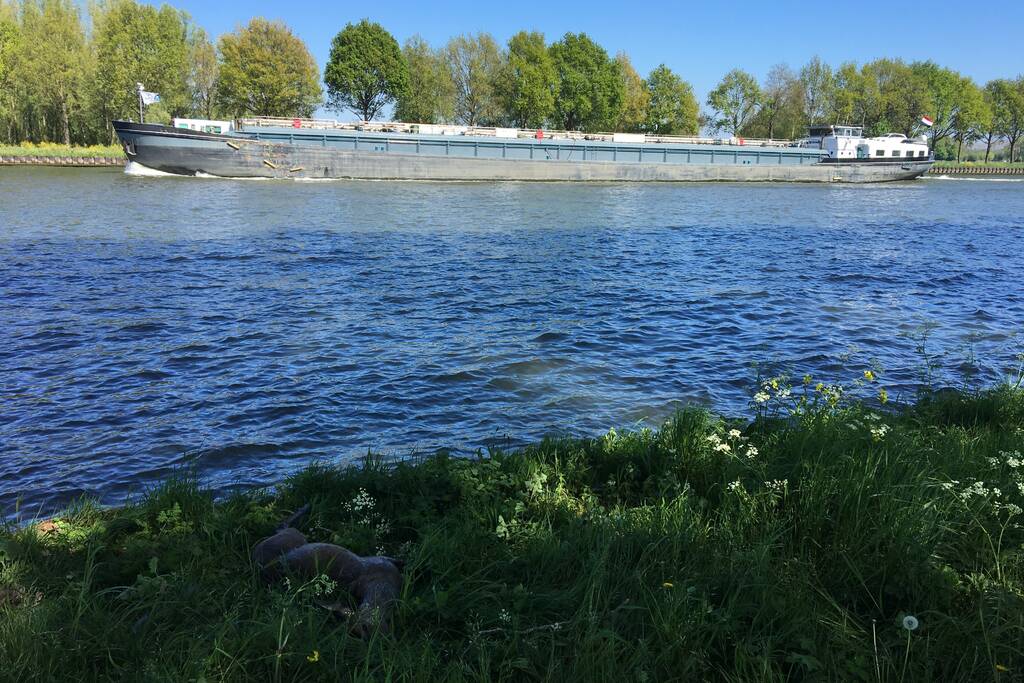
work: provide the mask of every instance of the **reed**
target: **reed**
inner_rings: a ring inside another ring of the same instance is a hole
[[[492,452],[465,459],[440,454],[394,465],[372,456],[351,467],[322,464],[303,469],[273,491],[248,492],[217,501],[190,476],[173,478],[127,506],[107,510],[85,500],[48,522],[8,527],[0,536],[0,671],[10,680],[610,680],[1017,680],[1024,672],[1024,494],[1024,392],[1017,386],[926,394],[911,406],[847,401],[836,387],[789,387],[769,380],[755,398],[753,422],[730,421],[699,409],[685,409],[658,430],[613,431],[597,439],[551,439],[517,452]],[[308,501],[313,509],[304,528],[313,539],[344,544],[360,554],[385,553],[406,559],[405,583],[392,634],[360,640],[317,602],[338,597],[326,581],[263,586],[251,566],[248,549],[290,511]]]

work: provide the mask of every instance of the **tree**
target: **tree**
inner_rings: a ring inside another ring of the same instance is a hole
[[[14,8],[0,1],[0,86],[6,87],[8,83],[8,78],[13,68],[15,51],[18,45],[18,39],[20,31]]]
[[[209,119],[214,118],[216,95],[216,90],[219,68],[216,51],[203,29],[196,27],[191,32],[189,39],[189,65],[190,69],[188,83],[192,113],[199,117]]]
[[[1005,138],[1009,145],[1009,161],[1014,162],[1017,143],[1024,134],[1024,76],[1018,76],[1014,81],[1006,80],[1000,88],[998,103],[993,106],[993,126],[1000,136]]]
[[[824,122],[833,114],[835,107],[835,76],[830,66],[816,56],[807,64],[801,68],[799,77],[802,93],[804,119],[807,125]]]
[[[408,69],[400,48],[393,36],[378,24],[364,19],[357,24],[349,24],[333,38],[324,77],[327,88],[329,105],[338,111],[349,109],[365,121],[374,119],[386,105],[401,97],[408,86]]]
[[[834,109],[836,120],[860,125],[866,128],[877,115],[880,97],[878,82],[867,76],[867,67],[860,70],[854,62],[848,62],[841,65],[835,73]]]
[[[142,82],[146,89],[160,93],[162,107],[172,116],[187,115],[191,110],[191,97],[188,90],[189,64],[188,24],[187,15],[167,5],[157,8],[130,0],[113,0],[97,7],[93,16],[96,59],[96,77],[93,92],[94,108],[106,126],[111,119],[128,119],[138,116],[137,82]]]
[[[1006,79],[995,79],[988,82],[983,89],[983,96],[991,115],[988,120],[988,124],[981,134],[980,139],[984,141],[986,145],[984,160],[986,164],[989,161],[993,144],[1003,136],[1000,127],[1000,122],[1005,118],[1005,93],[1008,87],[1012,87]]]
[[[964,79],[955,71],[941,67],[931,61],[911,63],[911,69],[924,84],[928,94],[928,108],[918,114],[928,114],[934,122],[930,131],[933,147],[945,138],[953,137],[956,131],[956,121],[960,107],[965,106],[964,94],[961,89],[964,85]]]
[[[423,38],[417,35],[408,39],[402,49],[403,58],[406,63],[408,75],[408,85],[398,97],[395,106],[395,118],[402,121],[422,123],[436,123],[453,119],[455,93],[448,69],[440,52],[431,48]]]
[[[963,145],[966,141],[969,144],[979,139],[986,128],[990,125],[992,117],[992,111],[985,100],[982,92],[970,78],[960,78],[956,107],[953,116],[953,122],[954,138],[957,143],[957,162],[961,160]]]
[[[3,124],[3,140],[13,143],[17,142],[15,132],[19,125],[18,102],[15,92],[16,80],[14,75],[17,55],[20,48],[20,28],[14,7],[0,0],[0,120]]]
[[[554,112],[557,75],[554,63],[548,50],[542,33],[521,31],[509,38],[506,58],[498,74],[497,91],[505,119],[515,126],[521,128],[540,128]]]
[[[707,103],[717,114],[712,123],[713,128],[737,136],[748,123],[756,112],[760,103],[761,94],[759,86],[753,76],[741,70],[735,69],[726,74],[714,90],[708,95]]]
[[[650,93],[647,85],[634,68],[626,52],[619,52],[614,60],[619,69],[623,87],[623,103],[615,130],[627,132],[640,132],[644,127],[648,118],[648,109],[650,101]]]
[[[892,132],[898,132],[909,136],[919,129],[921,114],[930,110],[930,97],[927,86],[922,77],[901,60],[879,59],[864,65],[862,69],[862,88],[868,98],[865,102],[869,110],[865,125],[869,134],[880,135]]]
[[[585,34],[568,33],[550,47],[552,57],[558,77],[555,105],[555,120],[563,129],[592,131],[613,128],[619,119],[625,93],[619,68],[604,49],[595,43]]]
[[[748,128],[755,130],[757,135],[771,139],[777,136],[795,138],[806,127],[803,109],[803,85],[797,75],[786,64],[779,64],[771,67],[762,90],[761,106]]]
[[[646,82],[649,103],[643,130],[654,135],[696,135],[699,129],[699,106],[691,86],[662,63],[650,73]]]
[[[77,7],[69,0],[27,0],[22,5],[22,19],[20,49],[20,78],[24,80],[39,107],[37,112],[41,117],[40,136],[59,140],[70,146],[72,109],[80,108],[82,85],[85,81],[86,48],[85,37]],[[52,121],[57,125],[47,126],[46,120]]]
[[[445,59],[455,90],[455,121],[471,126],[498,124],[501,117],[501,108],[495,88],[502,64],[502,58],[497,44],[490,34],[481,33],[476,35],[461,35],[451,39],[444,50]]]
[[[218,42],[221,59],[216,101],[228,116],[241,116],[248,115],[286,117],[310,117],[320,102],[321,92],[318,69],[305,44],[283,23],[257,17],[234,32],[223,35]]]

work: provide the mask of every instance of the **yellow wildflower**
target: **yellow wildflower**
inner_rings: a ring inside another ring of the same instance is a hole
[[[803,378],[803,384],[806,386],[811,384],[812,380],[812,378],[810,374],[806,374]]]
[[[661,585],[665,588],[670,589],[674,587],[673,583],[669,582],[665,582]]]
[[[995,668],[997,672],[1007,672],[1011,669],[1005,666],[1000,664],[995,664]]]
[[[311,654],[306,657],[307,661],[314,663],[320,661],[320,654],[318,650],[313,650]]]
[[[864,373],[864,377],[867,381],[871,382],[875,381],[875,375],[872,370],[865,370]]]
[[[880,388],[878,395],[879,401],[883,404],[887,403],[888,399],[888,394],[885,388]]]

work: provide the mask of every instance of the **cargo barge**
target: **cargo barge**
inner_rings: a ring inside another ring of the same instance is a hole
[[[116,121],[112,123],[126,153],[129,168],[179,175],[248,178],[402,179],[464,181],[762,181],[863,183],[912,179],[927,173],[933,162],[926,140],[895,135],[867,139],[856,126],[817,126],[806,139],[794,141],[662,137],[628,134],[605,134],[373,122],[352,123],[263,118],[226,122],[179,119],[172,126]]]

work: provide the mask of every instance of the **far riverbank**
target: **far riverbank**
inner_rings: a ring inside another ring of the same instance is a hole
[[[125,160],[123,150],[118,145],[80,147],[45,143],[37,144],[27,143],[20,145],[0,145],[0,166],[114,166],[123,164]]]

